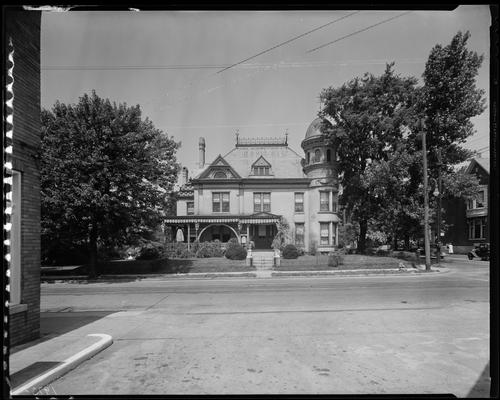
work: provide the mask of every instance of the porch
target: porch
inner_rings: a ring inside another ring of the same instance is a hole
[[[277,233],[277,223],[281,220],[281,216],[268,213],[259,213],[250,215],[206,216],[181,216],[168,218],[164,220],[164,231],[171,230],[166,236],[171,238],[170,242],[183,242],[189,244],[197,241],[201,242],[218,240],[223,244],[228,242],[231,238],[236,238],[240,244],[246,246],[253,241],[253,249],[271,249],[273,240]]]

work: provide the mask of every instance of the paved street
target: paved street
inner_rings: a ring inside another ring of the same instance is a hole
[[[489,397],[489,387],[484,377],[489,373],[489,263],[479,261],[469,261],[463,256],[447,260],[448,273],[403,276],[280,278],[264,279],[165,280],[151,279],[133,282],[82,284],[42,284],[42,332],[47,338],[64,333],[105,333],[113,336],[114,344],[50,385],[50,394],[157,394],[317,393],[344,394],[367,393],[452,393],[458,396]]]

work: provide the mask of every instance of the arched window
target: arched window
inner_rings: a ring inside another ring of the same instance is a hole
[[[327,156],[327,162],[330,162],[331,160],[331,150],[329,149],[327,149],[326,158]]]
[[[226,179],[227,177],[225,173],[226,172],[221,171],[217,171],[217,173],[216,171],[213,177],[215,179]]]
[[[315,163],[319,163],[321,160],[321,151],[318,149],[315,150],[314,161]]]

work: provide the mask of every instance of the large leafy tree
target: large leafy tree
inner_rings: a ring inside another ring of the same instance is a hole
[[[51,110],[42,110],[42,142],[41,183],[42,205],[42,239],[45,246],[58,245],[87,248],[90,264],[90,275],[97,275],[97,251],[99,246],[103,247],[132,242],[139,237],[150,233],[157,226],[164,211],[170,206],[169,198],[178,170],[175,154],[179,144],[156,128],[150,120],[141,118],[141,111],[139,105],[130,107],[125,104],[117,104],[101,98],[94,92],[90,95],[84,94],[77,104],[56,103]]]
[[[437,170],[436,164],[440,163],[444,172],[451,172],[453,166],[466,160],[474,154],[461,146],[475,131],[471,118],[480,115],[485,108],[484,90],[476,88],[476,78],[484,57],[466,48],[470,33],[458,32],[448,46],[437,45],[431,50],[423,75],[424,85],[422,89],[418,109],[420,116],[424,118],[429,154],[429,167],[431,174],[435,175]],[[437,158],[441,152],[441,161]]]
[[[474,132],[471,118],[480,114],[485,108],[484,91],[476,88],[475,82],[483,57],[467,49],[466,45],[470,35],[459,32],[447,46],[436,45],[430,53],[423,76],[424,86],[417,87],[415,78],[401,78],[393,73],[393,64],[388,65],[384,74],[378,78],[368,73],[362,78],[356,78],[339,88],[330,88],[323,90],[320,96],[325,105],[320,115],[334,123],[333,129],[325,130],[338,145],[340,182],[343,189],[341,201],[360,228],[359,249],[364,251],[366,235],[370,221],[379,229],[383,227],[394,237],[401,234],[407,238],[419,228],[422,213],[422,157],[421,130],[425,129],[427,139],[429,174],[431,182],[436,182],[440,174],[443,181],[442,195],[447,196],[471,196],[477,189],[477,182],[472,178],[456,172],[454,166],[468,159],[473,153],[461,146]],[[436,199],[431,197],[432,212],[436,211]]]
[[[345,206],[353,221],[359,223],[359,232],[358,250],[364,251],[369,219],[380,210],[381,205],[367,186],[362,184],[362,177],[370,163],[375,160],[386,160],[403,137],[404,127],[411,124],[416,98],[416,79],[411,77],[404,78],[394,74],[393,63],[387,65],[384,73],[380,76],[366,73],[363,78],[356,78],[338,88],[331,87],[322,91],[320,97],[325,106],[319,115],[332,122],[333,128],[328,132],[337,143],[339,177],[342,188],[341,203]]]

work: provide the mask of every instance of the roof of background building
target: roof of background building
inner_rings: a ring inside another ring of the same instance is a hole
[[[473,159],[489,174],[490,172],[490,158],[487,158],[477,157]]]

